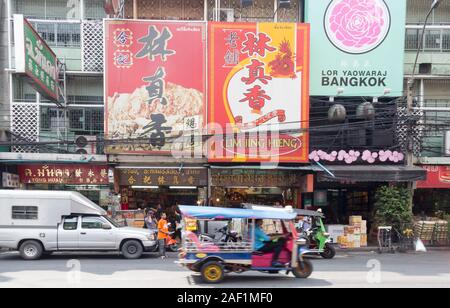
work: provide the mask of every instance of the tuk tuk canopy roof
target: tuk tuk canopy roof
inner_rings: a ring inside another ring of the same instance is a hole
[[[184,216],[200,219],[231,219],[235,218],[248,219],[270,219],[291,220],[296,218],[297,214],[296,212],[286,210],[281,212],[280,209],[274,210],[263,210],[232,208],[211,207],[199,206],[186,206],[182,205],[184,206],[179,206],[180,210]]]

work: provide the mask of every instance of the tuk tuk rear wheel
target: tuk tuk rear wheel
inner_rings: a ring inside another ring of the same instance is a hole
[[[308,260],[304,260],[302,261],[298,261],[298,263],[297,267],[292,269],[292,271],[295,277],[298,278],[305,279],[309,277],[312,274],[313,270],[313,264]]]
[[[210,261],[202,265],[201,270],[201,277],[204,282],[207,283],[211,284],[216,283],[220,283],[224,278],[225,273],[222,264],[216,261]]]

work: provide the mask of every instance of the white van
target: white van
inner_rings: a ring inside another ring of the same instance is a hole
[[[155,251],[157,246],[155,235],[155,230],[121,227],[112,220],[106,216],[106,212],[101,208],[79,193],[62,191],[36,191],[14,190],[0,190],[0,248],[6,248],[19,251],[23,259],[30,260],[37,260],[43,255],[58,251],[117,251],[122,253],[125,258],[132,259],[140,258],[144,251]]]

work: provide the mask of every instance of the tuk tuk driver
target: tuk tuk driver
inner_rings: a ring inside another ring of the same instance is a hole
[[[265,253],[273,252],[272,263],[272,267],[283,267],[283,264],[278,261],[279,256],[283,248],[286,241],[285,238],[278,236],[274,236],[270,237],[264,232],[262,228],[263,224],[263,220],[258,218],[255,222],[255,233],[254,250],[259,251]]]

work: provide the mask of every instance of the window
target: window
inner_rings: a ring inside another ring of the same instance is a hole
[[[78,217],[76,216],[72,217],[66,217],[64,221],[63,229],[66,230],[76,230],[78,225]]]
[[[441,30],[437,29],[439,30],[427,30],[425,33],[425,49],[430,50],[439,50],[441,45]]]
[[[13,206],[12,209],[12,219],[25,220],[37,220],[38,218],[38,207],[34,206]]]
[[[103,224],[105,223],[101,218],[95,217],[83,217],[82,220],[82,229],[102,229]]]

